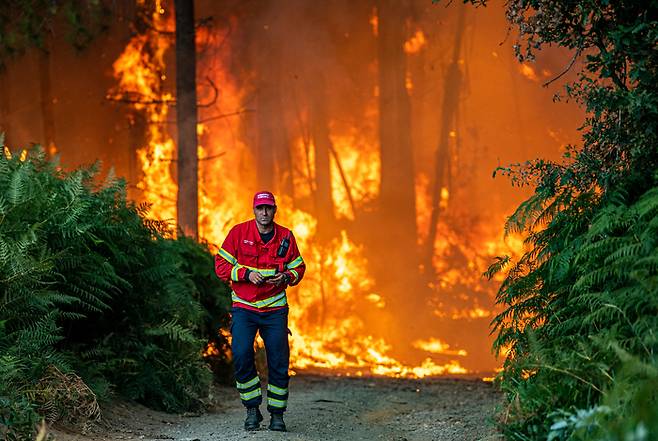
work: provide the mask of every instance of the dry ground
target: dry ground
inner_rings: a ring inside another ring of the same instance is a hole
[[[103,426],[86,435],[56,432],[56,439],[61,441],[174,440],[180,441],[241,440],[382,440],[410,441],[439,440],[471,441],[500,439],[492,428],[491,421],[500,396],[491,385],[476,379],[451,379],[447,378],[416,380],[377,378],[355,378],[331,376],[299,375],[291,379],[289,409],[285,417],[289,432],[285,433],[270,432],[266,428],[269,417],[266,412],[261,431],[249,432],[243,431],[244,410],[239,402],[236,390],[219,386],[216,390],[217,397],[228,397],[221,407],[201,416],[189,416],[173,415],[152,411],[136,404],[116,403],[104,409]]]

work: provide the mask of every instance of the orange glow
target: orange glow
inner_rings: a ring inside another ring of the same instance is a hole
[[[446,209],[448,207],[449,193],[449,189],[445,187],[441,187],[439,207],[442,209]]]
[[[405,87],[410,94],[413,90],[413,82],[410,74],[408,72],[405,78]]]
[[[333,144],[344,172],[349,178],[350,192],[358,209],[379,195],[380,162],[378,146],[374,141],[366,139],[356,131],[345,135],[332,137]],[[352,213],[346,189],[339,172],[336,162],[332,157],[331,165],[332,187],[332,196],[336,213],[334,214],[339,218],[354,219],[354,213]]]
[[[374,36],[378,36],[378,20],[377,11],[375,10],[374,9],[369,22],[372,28],[372,32]]]
[[[114,98],[131,100],[135,109],[144,113],[148,122],[147,143],[137,150],[138,159],[141,166],[142,176],[136,186],[143,192],[143,196],[152,206],[148,215],[152,218],[176,222],[176,198],[177,188],[171,172],[171,165],[176,153],[174,141],[165,129],[164,124],[167,120],[170,102],[174,99],[170,93],[163,91],[161,74],[165,69],[164,57],[171,45],[171,39],[159,33],[153,29],[132,38],[122,53],[113,65],[114,75],[118,82],[117,92]],[[155,29],[169,29],[173,24],[164,17],[159,1],[152,16]]]
[[[328,121],[332,148],[329,165],[332,199],[339,232],[329,242],[317,239],[318,221],[311,212],[315,175],[315,146],[311,138],[293,134],[291,156],[296,168],[292,175],[295,201],[288,195],[277,193],[278,205],[277,222],[293,230],[308,268],[304,281],[298,286],[288,290],[291,357],[291,374],[307,369],[329,369],[349,375],[378,375],[416,378],[469,372],[462,364],[469,353],[444,336],[430,334],[408,343],[417,351],[414,363],[403,361],[390,342],[372,329],[368,314],[383,313],[392,306],[385,290],[377,285],[369,269],[368,254],[356,235],[343,226],[373,205],[379,196],[381,176],[380,146],[376,129],[378,116],[377,100],[373,98],[363,112],[367,128],[351,126],[342,118]],[[137,184],[142,199],[152,204],[149,217],[176,221],[175,143],[166,123],[173,118],[170,108],[174,98],[165,89],[165,53],[171,55],[171,39],[151,30],[132,38],[114,64],[114,74],[117,81],[117,98],[134,99],[133,110],[144,115],[148,124],[146,142],[137,153],[142,174]],[[459,304],[433,303],[430,310],[438,317],[457,320],[489,319],[493,314],[487,283],[481,277],[492,255],[507,254],[516,256],[523,252],[522,238],[513,235],[503,239],[498,233],[503,217],[490,220],[494,231],[473,232],[473,238],[465,238],[462,232],[450,227],[444,216],[460,206],[459,184],[443,180],[439,192],[440,221],[438,225],[428,284],[436,292],[465,296],[467,291],[481,295],[481,299]],[[208,120],[197,125],[199,165],[199,235],[210,243],[219,247],[232,225],[251,218],[250,201],[258,179],[252,169],[255,153],[225,120]],[[200,68],[219,89],[216,107],[226,113],[242,109],[248,96],[229,69],[230,42],[220,32],[200,26],[196,38],[203,43],[205,58],[199,60]],[[428,236],[434,190],[427,172],[418,172],[415,177],[418,238],[420,245]],[[171,16],[156,4],[152,28],[172,30]],[[408,54],[418,53],[426,44],[424,33],[417,31],[403,46]],[[212,102],[213,89],[200,80],[198,86],[198,102]],[[458,144],[467,133],[457,127],[448,134],[452,143]],[[203,353],[204,357],[218,356],[220,349],[209,343]],[[378,23],[375,12],[369,21],[376,36]],[[302,109],[300,119],[308,125],[308,115]],[[412,91],[411,77],[407,76],[406,88]],[[221,330],[225,338],[231,340],[226,330]]]
[[[536,369],[532,369],[530,370],[522,370],[521,375],[521,377],[525,380],[529,379],[537,373],[537,371]]]
[[[213,342],[210,342],[206,347],[202,353],[202,355],[204,358],[221,355],[220,354],[220,353]]]
[[[433,337],[428,340],[419,340],[414,342],[413,346],[424,351],[437,354],[453,355],[462,356],[467,356],[467,352],[464,350],[456,350],[450,349],[450,345],[444,342],[439,339]]]
[[[413,54],[417,53],[425,46],[426,40],[424,34],[421,30],[417,30],[415,34],[407,40],[404,44],[404,51],[408,54]]]
[[[523,76],[532,81],[539,81],[539,79],[536,73],[534,68],[527,63],[523,63],[519,65],[519,67],[520,71]]]

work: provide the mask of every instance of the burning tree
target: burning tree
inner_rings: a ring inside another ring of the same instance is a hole
[[[423,33],[413,28],[414,2],[365,2],[350,10],[355,19],[337,29],[325,18],[342,14],[342,3],[324,4],[317,9],[293,1],[286,5],[287,14],[280,14],[280,4],[270,3],[217,9],[196,35],[198,75],[209,79],[196,85],[199,101],[210,103],[198,107],[199,236],[220,244],[228,226],[249,216],[249,193],[266,186],[281,195],[283,222],[293,227],[313,271],[300,291],[288,293],[299,306],[290,310],[296,341],[293,354],[296,366],[324,366],[348,367],[372,371],[386,365],[390,374],[421,375],[392,356],[392,352],[420,364],[430,353],[423,372],[444,373],[448,363],[462,371],[454,357],[464,357],[466,351],[450,348],[435,336],[437,316],[454,320],[481,320],[491,314],[485,300],[491,295],[477,277],[468,275],[485,261],[484,254],[465,244],[447,207],[446,178],[453,172],[456,111],[459,106],[459,84],[461,33],[454,42],[443,100],[442,128],[431,190],[417,174],[419,149],[414,147],[412,117],[415,89],[425,84],[411,85],[408,63],[427,44]],[[194,197],[184,195],[180,161],[194,157],[190,152],[184,154],[180,121],[178,149],[167,129],[169,107],[175,103],[167,83],[167,55],[172,48],[173,20],[167,3],[144,4],[143,24],[114,65],[119,84],[113,98],[129,102],[147,121],[146,143],[137,151],[141,166],[140,197],[153,205],[152,217],[177,220],[175,202]],[[336,75],[336,66],[327,61],[328,54],[339,53],[339,40],[347,35],[362,43],[357,56],[369,56],[367,64],[346,57],[344,75]],[[297,56],[307,61],[292,73],[286,66],[298,65]],[[177,110],[184,117],[195,113],[182,110],[178,91]],[[486,253],[505,245],[491,240]],[[354,87],[371,93],[350,96]],[[289,26],[290,20],[305,24],[293,30]],[[477,220],[461,220],[462,225],[477,225]],[[463,28],[463,10],[456,28]],[[472,295],[486,299],[473,304]],[[451,332],[447,321],[440,332]],[[438,220],[438,209],[447,214]],[[364,348],[375,348],[376,356]]]

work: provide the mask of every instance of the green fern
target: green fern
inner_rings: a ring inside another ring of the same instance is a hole
[[[32,390],[51,364],[64,373],[75,371],[102,395],[111,389],[159,408],[177,411],[199,406],[212,376],[200,354],[206,341],[217,336],[216,331],[226,316],[230,305],[228,290],[213,274],[212,256],[206,245],[173,239],[167,223],[144,220],[146,206],[139,207],[126,200],[125,182],[109,178],[102,187],[95,184],[95,168],[82,168],[68,174],[47,160],[41,150],[33,150],[26,161],[0,156],[0,327],[0,397],[9,396],[18,401],[31,398],[20,391]]]

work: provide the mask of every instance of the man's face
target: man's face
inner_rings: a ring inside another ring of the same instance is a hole
[[[264,226],[269,226],[273,221],[276,210],[276,206],[266,205],[259,205],[254,208],[255,219],[259,225]]]

